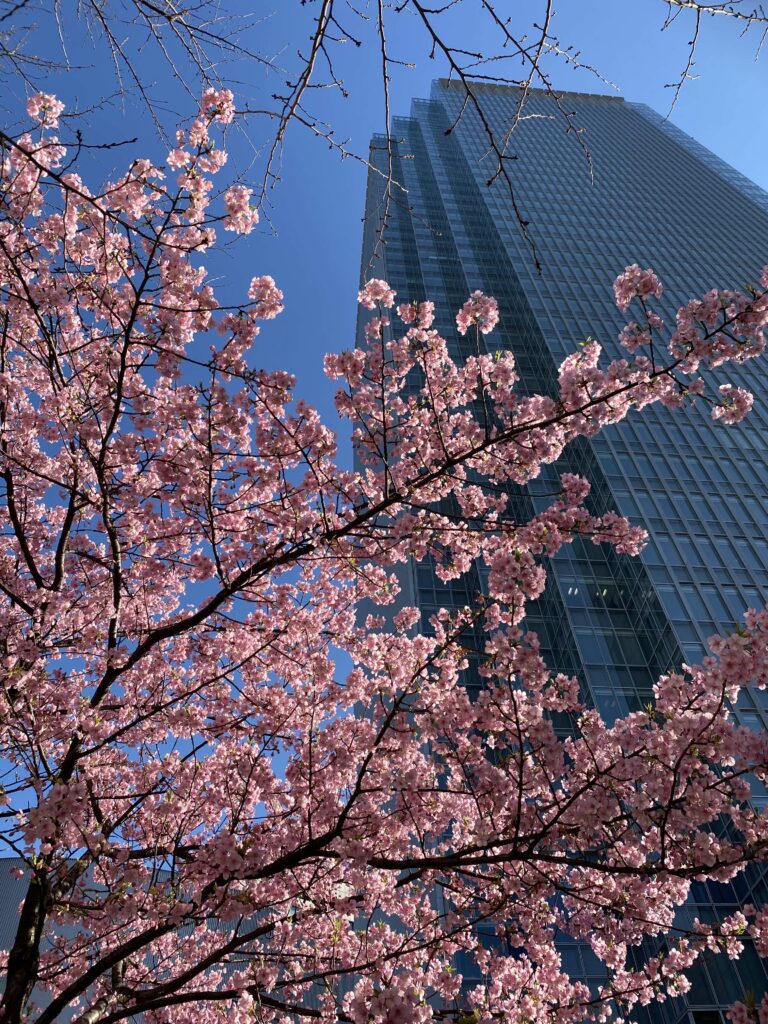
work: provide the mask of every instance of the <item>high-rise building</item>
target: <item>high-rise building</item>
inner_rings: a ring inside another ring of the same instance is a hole
[[[601,341],[608,357],[620,354],[617,333],[626,321],[613,303],[612,280],[631,262],[653,267],[664,283],[663,311],[671,318],[679,305],[713,287],[740,287],[756,278],[768,258],[768,195],[649,108],[608,96],[567,93],[561,101],[583,133],[565,133],[558,108],[547,93],[532,91],[511,140],[509,172],[542,267],[538,272],[502,179],[487,187],[496,166],[479,118],[469,109],[454,82],[434,82],[431,99],[413,101],[410,118],[395,118],[392,127],[393,178],[408,190],[387,203],[387,227],[382,240],[383,177],[369,174],[361,277],[385,277],[403,300],[433,299],[437,306],[436,326],[458,359],[469,352],[452,319],[470,292],[478,288],[498,299],[501,319],[489,345],[514,351],[524,390],[551,392],[559,363],[589,336]],[[578,540],[551,562],[548,590],[530,609],[525,624],[540,634],[543,656],[554,669],[579,675],[586,699],[609,721],[649,703],[653,680],[672,667],[701,660],[707,636],[732,629],[746,609],[768,603],[768,363],[760,359],[740,367],[729,363],[726,377],[756,392],[755,408],[743,424],[727,427],[713,423],[702,403],[674,413],[653,407],[569,448],[564,459],[518,495],[521,516],[547,503],[561,471],[578,472],[590,479],[595,512],[614,508],[647,528],[652,538],[640,558],[629,558]],[[768,986],[767,966],[748,948],[738,963],[712,956],[692,970],[690,994],[634,1016],[639,1020],[721,1024],[724,1010],[751,990],[758,998]],[[411,565],[403,575],[404,600],[421,607],[424,627],[437,607],[464,606],[482,584],[480,577],[441,585],[427,563]],[[688,914],[710,922],[744,902],[764,903],[768,897],[766,882],[757,871],[727,884],[696,882]],[[506,133],[520,96],[509,87],[476,85],[485,117],[499,138]],[[588,947],[573,942],[560,947],[565,968],[597,985],[604,980]],[[756,729],[768,728],[768,693],[743,693],[735,712],[744,724]],[[385,138],[373,138],[371,164],[386,174],[389,157]],[[755,802],[767,804],[768,794],[755,783]],[[482,685],[469,669],[467,686]]]

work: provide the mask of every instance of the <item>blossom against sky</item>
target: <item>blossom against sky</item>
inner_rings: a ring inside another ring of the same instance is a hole
[[[353,157],[346,159],[296,122],[286,135],[277,184],[257,226],[246,240],[237,239],[208,267],[237,293],[255,275],[270,273],[286,297],[286,312],[259,337],[259,361],[299,374],[305,394],[332,418],[333,389],[322,375],[322,354],[347,346],[354,335],[366,177],[365,165]],[[564,50],[599,73],[577,69],[564,57],[553,56],[544,64],[556,88],[617,94],[667,113],[687,59],[695,22],[685,11],[662,33],[668,6],[660,0],[559,0],[551,28]],[[675,124],[762,186],[768,188],[768,134],[765,130],[764,100],[768,83],[768,54],[756,60],[760,39],[757,31],[742,37],[739,24],[725,18],[709,18],[702,23],[694,64],[670,117]],[[297,53],[306,53],[320,5],[289,0],[226,0],[223,9],[243,18],[239,42],[268,61],[244,60],[218,69],[235,96],[238,109],[259,110],[270,104],[297,65]],[[138,149],[159,160],[168,149],[157,138],[150,118],[127,77],[128,100],[119,98],[107,52],[94,47],[73,24],[63,26],[72,71],[53,77],[49,87],[66,102],[68,111],[97,109],[87,117],[86,142],[103,143],[139,137]],[[362,0],[354,6],[367,20],[346,12],[342,26],[361,40],[335,46],[336,70],[346,90],[317,89],[308,103],[350,153],[365,156],[372,133],[385,129],[380,58],[375,31],[376,4]],[[439,54],[429,60],[429,41],[414,15],[386,5],[388,53],[404,64],[392,66],[389,105],[391,115],[408,115],[412,98],[428,96],[432,80],[449,71]],[[192,81],[188,92],[173,80],[150,44],[137,48],[134,72],[155,101],[157,115],[171,125],[192,115],[199,90]],[[245,187],[257,185],[268,144],[270,122],[254,115],[227,140],[231,162]],[[482,17],[481,0],[463,0],[446,15],[445,37],[469,49],[487,53],[499,46],[488,19]],[[544,0],[529,0],[511,5],[499,0],[496,7],[503,17],[514,7],[511,24],[518,37],[543,13]],[[38,41],[55,53],[60,42],[52,18],[38,20]],[[124,148],[96,152],[104,177],[124,164]],[[6,99],[7,106],[23,109],[22,95],[23,83],[16,79]],[[521,75],[519,61],[493,65],[492,72]]]

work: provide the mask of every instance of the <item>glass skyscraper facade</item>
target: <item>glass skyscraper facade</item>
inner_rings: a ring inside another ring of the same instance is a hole
[[[368,180],[361,278],[385,277],[403,300],[433,299],[438,314],[435,323],[458,359],[472,351],[455,330],[454,315],[474,288],[497,297],[501,320],[488,345],[514,351],[524,391],[552,392],[558,364],[586,338],[597,338],[609,357],[620,355],[617,333],[626,320],[613,303],[612,280],[631,262],[653,267],[665,285],[660,310],[672,321],[677,307],[712,287],[743,287],[768,261],[768,195],[650,109],[612,97],[572,93],[562,95],[583,135],[567,134],[552,98],[533,90],[512,139],[510,174],[542,266],[538,272],[502,180],[486,186],[496,166],[478,117],[463,107],[464,93],[453,82],[435,81],[430,100],[414,100],[410,117],[392,123],[393,178],[408,191],[386,203],[387,229],[381,238],[384,178],[372,170]],[[530,608],[525,624],[540,635],[543,655],[553,669],[580,676],[585,698],[609,721],[649,703],[653,681],[669,668],[701,660],[710,634],[732,630],[746,608],[768,603],[768,361],[756,360],[741,367],[729,363],[723,378],[749,388],[757,395],[753,411],[742,424],[726,427],[713,423],[703,402],[675,412],[653,407],[569,448],[564,458],[516,496],[521,517],[547,504],[561,471],[577,472],[591,480],[594,512],[614,508],[648,529],[652,539],[639,559],[577,541],[551,561],[546,594]],[[691,971],[691,993],[635,1015],[637,1020],[721,1024],[725,1008],[751,991],[758,997],[768,988],[768,970],[750,948],[737,963],[712,956]],[[403,600],[421,607],[423,627],[436,608],[466,605],[483,585],[481,577],[444,585],[424,562],[403,573]],[[695,883],[692,904],[682,913],[710,922],[744,902],[764,903],[768,897],[766,882],[757,871],[730,884]],[[500,137],[506,132],[520,95],[511,87],[476,86],[488,122]],[[599,965],[584,944],[562,945],[563,964],[575,976],[600,984]],[[752,729],[768,728],[768,693],[744,693],[733,712]],[[375,137],[370,162],[386,175],[389,157],[385,138]],[[755,803],[766,805],[768,794],[755,783]],[[467,686],[482,685],[469,669]],[[591,155],[591,172],[580,140]]]

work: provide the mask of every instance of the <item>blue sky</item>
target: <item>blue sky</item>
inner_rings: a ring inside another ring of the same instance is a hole
[[[353,336],[365,184],[365,169],[350,160],[343,161],[298,129],[287,140],[283,179],[274,196],[273,221],[277,235],[262,234],[244,244],[259,265],[274,275],[286,293],[286,313],[261,336],[263,346],[276,346],[280,358],[306,381],[315,402],[330,393],[317,375],[320,356],[327,349],[350,344]],[[671,120],[757,182],[768,188],[768,120],[765,113],[768,79],[768,58],[754,62],[758,36],[743,38],[725,18],[703,25],[695,69],[700,78],[686,83]],[[582,59],[598,68],[626,99],[645,102],[666,114],[673,92],[664,85],[677,79],[685,63],[693,21],[682,18],[663,34],[660,30],[667,6],[656,0],[560,0],[555,26],[561,41],[582,51]],[[340,137],[349,136],[358,152],[364,152],[371,134],[383,127],[383,103],[377,84],[376,52],[351,53],[348,78],[350,98],[342,103],[328,103]],[[417,67],[394,74],[390,107],[396,114],[407,114],[412,97],[427,96],[432,79],[445,72],[444,64],[427,59],[425,42],[417,32],[414,18],[393,17],[389,38],[393,55],[414,61]],[[488,41],[478,27],[477,4],[467,0],[457,10],[452,31],[470,48],[487,49]],[[590,73],[577,72],[554,60],[550,71],[557,87],[598,92],[613,92]],[[287,31],[296,11],[286,3],[269,28],[277,36]],[[502,0],[498,7],[539,9],[538,3],[506,4]]]
[[[285,293],[286,313],[264,328],[253,359],[262,365],[285,367],[299,376],[298,391],[332,417],[332,387],[321,375],[322,354],[353,344],[366,173],[359,161],[341,159],[296,124],[286,139],[280,182],[272,195],[271,220],[206,263],[225,289],[237,293],[254,274],[271,273]],[[673,122],[764,187],[768,187],[768,126],[765,112],[768,54],[756,61],[757,33],[742,37],[738,24],[726,18],[709,18],[702,24],[693,81],[687,82],[672,114]],[[667,31],[661,32],[667,9],[662,0],[560,0],[553,28],[561,43],[581,52],[581,61],[593,65],[628,100],[641,101],[666,114],[673,95],[665,84],[677,80],[685,64],[694,21],[684,12]],[[240,103],[259,108],[280,88],[299,48],[306,49],[319,3],[290,0],[225,0],[223,7],[241,12],[254,23],[238,37],[244,45],[274,58],[274,73],[249,60],[222,69]],[[338,139],[349,139],[349,149],[364,154],[371,135],[385,126],[378,50],[368,25],[349,13],[343,21],[350,32],[360,33],[365,45],[337,47],[337,68],[350,94],[345,100],[332,91],[319,91],[313,98],[314,109],[334,125]],[[414,16],[389,10],[388,40],[391,56],[416,65],[394,70],[389,107],[394,114],[407,114],[412,97],[428,96],[431,80],[447,72],[444,61],[428,59],[428,43]],[[134,155],[148,155],[162,161],[164,152],[141,105],[112,99],[89,120],[89,141],[106,141],[138,135],[140,144],[99,155],[102,171],[118,168]],[[49,83],[71,107],[87,108],[115,90],[105,53],[84,40],[82,29],[64,28],[70,60],[77,68]],[[135,69],[152,90],[168,123],[191,114],[192,100],[170,81],[155,51],[149,45],[136,52]],[[467,48],[487,52],[494,39],[480,14],[480,0],[462,0],[446,18],[446,35]],[[246,179],[257,176],[258,154],[268,134],[268,123],[251,117],[240,132],[231,135],[232,167]],[[555,59],[546,65],[557,88],[599,92],[615,92],[593,75]],[[523,32],[525,17],[534,18],[543,10],[541,0],[497,0],[500,15],[514,10],[513,31]],[[52,21],[38,18],[41,44],[54,50],[58,45]],[[374,16],[374,0],[358,0],[357,8]],[[20,101],[25,91],[17,82],[15,89]]]

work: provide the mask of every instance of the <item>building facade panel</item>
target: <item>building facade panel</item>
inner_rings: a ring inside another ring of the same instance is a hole
[[[630,262],[653,267],[666,285],[660,312],[671,320],[677,307],[711,287],[739,287],[757,277],[768,256],[768,196],[647,107],[610,97],[567,93],[561,101],[584,132],[566,134],[556,105],[545,93],[533,91],[510,142],[510,172],[521,211],[528,220],[542,270],[538,272],[502,179],[487,188],[494,167],[479,119],[469,109],[458,119],[463,94],[443,79],[433,84],[431,99],[413,101],[410,117],[392,122],[394,178],[407,191],[385,198],[382,175],[369,175],[361,278],[385,277],[403,300],[433,299],[437,309],[436,325],[458,360],[469,354],[469,341],[456,334],[453,316],[476,287],[497,298],[502,318],[488,345],[514,351],[525,391],[553,392],[559,362],[588,337],[599,339],[609,358],[619,354],[617,333],[625,321],[613,301],[612,280]],[[704,403],[674,413],[652,408],[569,448],[563,459],[515,496],[516,512],[527,517],[546,501],[560,472],[579,472],[591,481],[594,511],[615,508],[649,530],[651,541],[640,559],[632,559],[578,540],[552,560],[546,594],[531,606],[525,623],[541,636],[542,652],[554,670],[578,674],[587,700],[609,721],[647,703],[658,674],[704,656],[707,636],[733,628],[745,610],[768,602],[768,361],[727,367],[727,378],[756,392],[755,409],[743,424],[727,427],[713,423]],[[695,969],[691,993],[654,1010],[656,1020],[718,1024],[725,1007],[751,990],[759,995],[768,984],[764,966],[750,950],[737,965],[716,957]],[[424,563],[409,569],[424,628],[437,607],[463,606],[482,585],[482,576],[444,585]],[[763,878],[752,874],[730,885],[697,884],[689,913],[710,921],[736,903],[765,901]],[[477,86],[485,116],[500,137],[513,119],[520,93],[509,87]],[[768,698],[745,693],[735,713],[751,728],[768,728]],[[562,945],[563,962],[596,985],[596,962],[587,948],[571,943]],[[370,161],[384,173],[387,165],[386,139],[373,138]],[[768,803],[768,795],[756,786],[755,802]],[[466,685],[482,685],[470,668]]]

